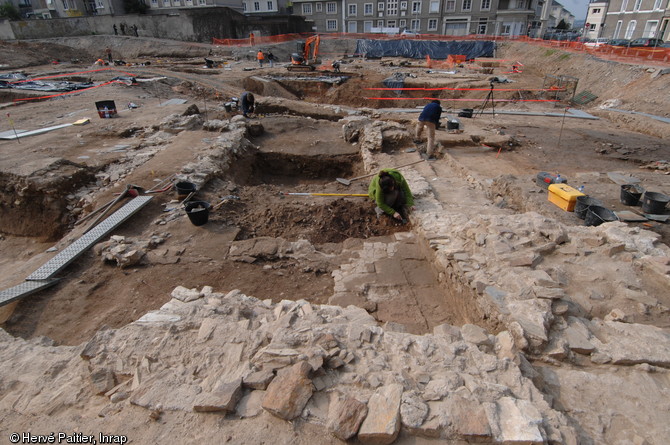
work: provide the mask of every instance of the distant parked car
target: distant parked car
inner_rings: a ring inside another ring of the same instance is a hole
[[[401,32],[401,36],[410,37],[417,37],[421,35],[418,32],[411,30],[406,29]]]
[[[657,47],[663,44],[665,42],[664,41],[660,39],[650,38],[639,38],[632,41],[631,42],[629,46],[632,47]]]
[[[666,42],[662,44],[659,46],[665,48],[670,48],[670,42]]]
[[[613,40],[609,40],[608,45],[613,46],[628,47],[631,42],[629,39],[611,39]]]
[[[589,39],[589,41],[584,41],[584,45],[588,47],[599,47],[608,43],[609,39],[605,38],[599,38],[595,39]]]

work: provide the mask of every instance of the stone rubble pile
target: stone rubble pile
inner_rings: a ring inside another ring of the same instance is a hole
[[[176,410],[228,414],[242,418],[257,416],[261,409],[288,421],[299,418],[320,426],[342,440],[356,436],[365,444],[391,444],[402,429],[413,435],[450,439],[495,441],[501,443],[577,443],[576,435],[564,415],[554,410],[520,368],[526,362],[515,347],[507,330],[495,336],[472,324],[461,329],[447,325],[436,326],[434,334],[420,336],[383,329],[365,310],[355,307],[313,306],[305,301],[262,302],[235,290],[225,294],[214,292],[209,286],[199,290],[179,287],[172,292],[173,300],[119,330],[102,329],[86,344],[79,347],[56,347],[43,340],[24,341],[2,332],[1,374],[7,376],[0,408],[12,407],[27,416],[81,404],[96,396],[109,399],[100,416],[110,415],[132,404],[154,412]],[[42,376],[34,381],[22,377],[37,374]],[[28,356],[39,359],[24,360]]]

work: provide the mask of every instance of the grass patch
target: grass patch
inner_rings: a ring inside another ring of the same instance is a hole
[[[552,49],[548,49],[548,51],[547,49],[544,55],[546,57],[550,56],[554,54],[556,50]]]
[[[567,59],[571,56],[569,55],[571,54],[565,53],[559,56],[559,60],[562,61]]]

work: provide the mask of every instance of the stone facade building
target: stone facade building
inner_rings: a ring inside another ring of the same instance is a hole
[[[670,10],[668,0],[610,0],[606,15],[604,37],[610,37],[616,39],[634,39],[644,37],[670,40]]]
[[[543,2],[538,0],[341,0],[325,1],[303,0],[294,0],[293,14],[302,15],[308,20],[313,22],[314,32],[338,32],[355,33],[388,32],[394,33],[406,31],[411,31],[415,33],[460,36],[476,34],[485,35],[514,36],[532,34],[539,26],[539,14]]]

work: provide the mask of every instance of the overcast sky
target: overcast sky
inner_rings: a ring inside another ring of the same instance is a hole
[[[569,11],[575,16],[575,20],[584,20],[586,17],[587,9],[589,2],[588,0],[556,0],[560,3]]]

